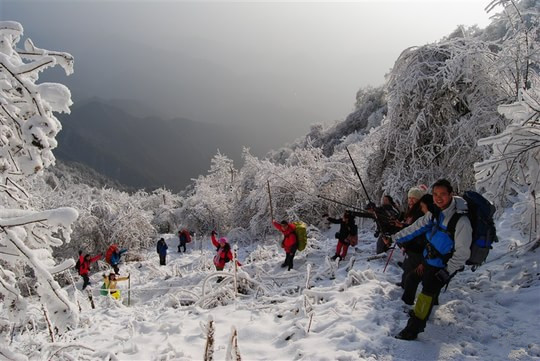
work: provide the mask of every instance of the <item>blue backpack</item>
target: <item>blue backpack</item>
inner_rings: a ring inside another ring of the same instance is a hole
[[[449,235],[454,239],[456,224],[460,217],[467,215],[471,224],[473,232],[471,246],[471,255],[466,264],[472,266],[472,271],[475,271],[479,266],[485,262],[493,243],[498,242],[493,216],[494,216],[496,209],[492,203],[476,191],[466,191],[462,197],[467,203],[468,209],[468,213],[455,213],[449,221],[447,230]]]

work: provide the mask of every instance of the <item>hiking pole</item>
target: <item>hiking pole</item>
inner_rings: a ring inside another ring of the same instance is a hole
[[[272,223],[274,219],[273,212],[272,199],[271,195],[270,186],[269,180],[267,180],[267,187],[269,198],[270,212],[271,218]]]
[[[353,165],[353,166],[361,184],[369,203],[373,203],[372,202],[367,191],[361,178],[357,168],[347,146],[345,148]],[[383,230],[382,224],[380,222],[377,215],[376,208],[374,208],[374,213],[373,211],[374,219],[378,229],[382,232]]]
[[[347,145],[345,148],[353,165],[353,166],[358,177],[362,187],[364,191],[369,202],[371,203],[371,200],[366,189],[362,180],[359,173],[354,161],[347,147]]]
[[[317,195],[317,197],[331,202],[345,206],[345,207],[364,211],[362,210],[364,209],[353,206],[351,206],[349,205],[336,200],[319,195]]]
[[[387,259],[385,266],[383,270],[383,273],[385,273],[385,271],[388,265],[391,258],[392,258],[393,254],[394,251],[396,246],[394,245],[395,246],[391,247],[391,251],[389,257]]]

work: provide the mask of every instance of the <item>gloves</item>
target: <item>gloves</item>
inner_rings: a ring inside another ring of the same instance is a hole
[[[211,233],[212,235],[216,235],[218,233],[214,230],[212,230]]]
[[[415,271],[418,276],[422,276],[424,271],[424,266],[425,265],[421,264],[416,267]]]
[[[448,272],[446,269],[440,269],[435,275],[436,278],[443,284],[447,284],[452,277]]]

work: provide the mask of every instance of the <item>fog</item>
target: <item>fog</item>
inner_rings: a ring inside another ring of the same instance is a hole
[[[342,119],[353,109],[356,92],[363,87],[380,85],[403,49],[436,41],[447,35],[460,24],[486,26],[489,20],[483,8],[490,2],[473,0],[461,1],[362,1],[341,3],[321,2],[194,2],[176,1],[160,2],[138,1],[0,1],[0,19],[20,21],[25,30],[25,38],[30,37],[38,47],[69,52],[75,56],[75,74],[67,78],[57,70],[46,72],[42,80],[54,79],[69,86],[75,102],[94,96],[103,98],[140,99],[165,117],[183,117],[198,121],[260,127],[262,136],[273,136],[277,145],[305,134],[311,124]]]

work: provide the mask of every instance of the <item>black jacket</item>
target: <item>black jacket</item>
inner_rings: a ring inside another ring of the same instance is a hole
[[[356,235],[358,230],[356,225],[353,220],[348,222],[343,221],[343,219],[338,219],[330,217],[327,217],[328,221],[335,224],[340,224],[340,228],[338,232],[336,234],[336,238],[341,241],[344,241],[348,236],[352,235]]]

